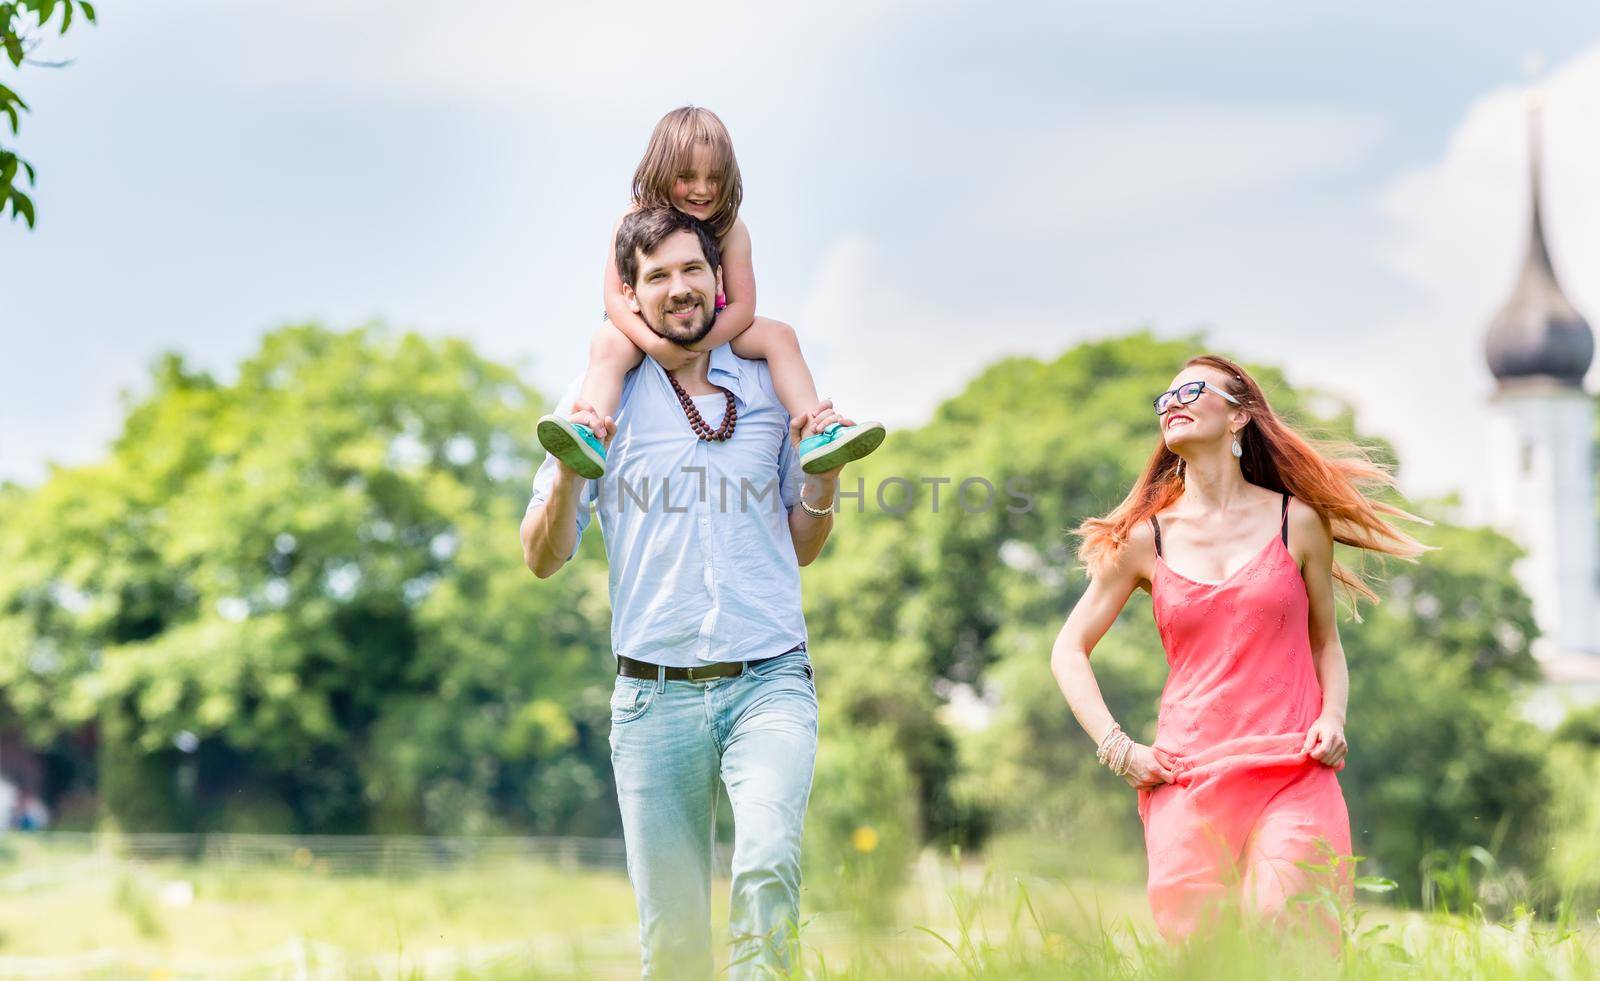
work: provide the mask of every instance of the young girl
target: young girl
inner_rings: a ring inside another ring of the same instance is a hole
[[[606,319],[595,335],[580,396],[602,419],[617,412],[625,376],[648,354],[670,372],[695,355],[729,342],[740,358],[767,360],[776,394],[792,418],[812,412],[821,401],[790,325],[755,315],[756,295],[749,232],[738,216],[743,186],[729,135],[721,120],[709,110],[690,106],[671,111],[657,125],[633,179],[631,210],[668,205],[710,224],[721,244],[724,293],[716,298],[717,317],[709,334],[687,350],[655,333],[628,305],[615,264],[614,249],[609,249],[604,284]],[[801,465],[806,473],[824,473],[873,452],[884,439],[886,429],[876,422],[845,427],[837,423],[800,442]],[[537,433],[544,448],[585,478],[597,479],[605,473],[605,448],[589,428],[552,414],[540,419]]]
[[[1257,382],[1233,361],[1210,355],[1193,358],[1154,403],[1161,434],[1147,466],[1122,504],[1108,515],[1083,522],[1080,555],[1091,571],[1090,587],[1071,612],[1055,644],[1051,667],[1071,709],[1098,749],[1097,757],[1138,792],[1148,854],[1148,894],[1157,927],[1174,942],[1209,924],[1221,900],[1231,897],[1266,919],[1292,915],[1296,895],[1323,888],[1348,899],[1349,879],[1330,857],[1350,855],[1349,820],[1336,772],[1344,764],[1347,670],[1334,616],[1335,582],[1355,596],[1377,599],[1358,574],[1334,561],[1334,543],[1410,559],[1426,548],[1386,520],[1412,517],[1370,491],[1394,485],[1391,475],[1351,447],[1318,449],[1276,416]],[[1170,668],[1152,746],[1141,745],[1119,728],[1100,693],[1088,656],[1137,588],[1147,590]]]

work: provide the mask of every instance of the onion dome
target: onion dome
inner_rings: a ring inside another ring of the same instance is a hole
[[[1590,326],[1562,292],[1555,275],[1543,231],[1541,200],[1541,153],[1537,105],[1530,110],[1530,172],[1532,205],[1528,250],[1511,295],[1490,322],[1485,343],[1488,367],[1500,383],[1539,379],[1579,388],[1594,356],[1594,339]]]

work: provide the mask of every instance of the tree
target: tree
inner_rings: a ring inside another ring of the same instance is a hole
[[[600,535],[588,534],[579,561],[554,580],[536,584],[522,566],[514,534],[539,452],[531,436],[540,400],[508,370],[462,344],[373,329],[336,333],[309,325],[271,333],[229,384],[166,357],[102,463],[56,471],[38,488],[0,487],[0,696],[40,745],[90,724],[100,733],[98,786],[112,816],[125,826],[615,832],[607,753],[608,614]],[[1013,357],[990,366],[922,428],[903,432],[845,475],[840,534],[805,575],[807,612],[825,723],[816,794],[828,868],[887,889],[899,880],[910,840],[977,842],[991,828],[1043,831],[1076,855],[1133,851],[1139,836],[1131,795],[1094,760],[1048,672],[1049,647],[1085,584],[1068,530],[1119,502],[1158,437],[1148,401],[1202,342],[1139,335],[1080,345],[1052,361]],[[1494,844],[1505,861],[1532,866],[1550,818],[1546,740],[1517,716],[1519,688],[1534,675],[1532,608],[1510,571],[1517,551],[1499,534],[1441,522],[1420,535],[1439,548],[1415,564],[1394,563],[1363,625],[1341,624],[1351,669],[1350,764],[1342,775],[1358,851],[1415,895],[1428,854]],[[1166,666],[1145,599],[1136,597],[1094,656],[1106,696],[1130,733],[1149,739]],[[1350,408],[1254,367],[1277,410],[1301,426],[1348,438],[1356,432]],[[963,695],[990,706],[982,727],[955,718]],[[876,767],[863,786],[850,762],[870,740]],[[866,849],[851,835],[864,826],[883,844]]]
[[[936,708],[957,685],[983,690],[991,667],[1023,637],[1055,628],[1085,585],[1067,531],[1086,515],[1102,513],[1119,501],[1148,454],[1156,433],[1149,399],[1199,347],[1199,338],[1164,340],[1142,333],[1111,341],[1080,345],[1052,362],[1013,357],[988,366],[958,395],[939,406],[927,427],[896,433],[881,451],[844,473],[844,491],[855,492],[858,479],[866,499],[842,502],[848,526],[807,578],[808,620],[815,632],[836,642],[819,645],[819,658],[837,650],[846,658],[861,642],[904,645],[912,662],[894,680],[906,727],[900,743],[917,780],[925,831],[935,840],[970,838],[995,811],[975,805],[984,798],[952,793],[957,771],[956,739],[945,724],[908,708],[926,696]],[[852,713],[867,722],[883,708],[882,697],[862,701]],[[1270,370],[1261,377],[1269,392],[1288,391],[1280,376]],[[1049,638],[1035,653],[1048,656]]]
[[[1530,646],[1537,635],[1530,601],[1509,569],[1521,552],[1511,541],[1488,529],[1458,527],[1441,520],[1420,536],[1439,549],[1414,564],[1390,563],[1383,601],[1359,626],[1341,625],[1352,680],[1347,730],[1353,750],[1342,780],[1352,816],[1352,841],[1357,852],[1370,857],[1373,869],[1399,881],[1407,895],[1417,896],[1424,864],[1435,851],[1453,859],[1466,846],[1492,847],[1501,863],[1536,870],[1547,825],[1546,807],[1554,788],[1545,761],[1549,740],[1517,711],[1523,684],[1538,677]]]
[[[1062,620],[1087,586],[1067,530],[1121,501],[1158,438],[1149,400],[1202,345],[1200,337],[1168,340],[1139,334],[1077,346],[1052,362],[1016,357],[993,364],[938,410],[929,426],[897,435],[864,465],[868,513],[845,501],[847,528],[807,579],[818,658],[848,658],[892,641],[904,653],[891,674],[900,747],[919,786],[929,836],[941,841],[955,825],[1043,831],[1081,852],[1086,842],[1134,845],[1139,829],[1127,788],[1100,769],[1049,674],[1049,652]],[[1357,849],[1416,894],[1420,863],[1429,851],[1498,843],[1508,861],[1534,862],[1548,786],[1540,735],[1516,715],[1518,687],[1536,673],[1528,647],[1536,633],[1529,602],[1510,571],[1516,548],[1496,533],[1441,523],[1421,534],[1439,548],[1416,564],[1390,563],[1383,602],[1359,625],[1341,624],[1353,677],[1348,725],[1353,756],[1342,780],[1351,808]],[[1094,656],[1103,689],[1124,726],[1138,738],[1150,739],[1166,665],[1145,597],[1137,595]],[[1278,413],[1311,433],[1347,439],[1357,436],[1350,407],[1316,391],[1296,391],[1273,367],[1251,366]],[[938,704],[958,686],[967,686],[990,707],[986,726],[953,730],[918,704]],[[901,515],[878,510],[874,487],[896,475],[919,485],[918,505]],[[977,475],[1001,491],[987,509],[964,508],[951,492]],[[862,684],[842,711],[864,722],[884,711],[885,698]],[[1364,439],[1379,459],[1395,459],[1386,444]],[[1015,507],[1006,486],[1025,490],[1027,507]],[[931,490],[940,479],[949,479],[935,513]]]
[[[93,723],[101,736],[100,789],[111,817],[131,827],[255,825],[306,830],[568,828],[578,821],[608,831],[604,680],[607,676],[603,567],[583,562],[561,581],[537,584],[522,565],[515,533],[539,450],[532,436],[540,399],[508,369],[485,360],[464,343],[370,329],[336,334],[311,325],[274,331],[227,385],[169,355],[156,368],[150,395],[133,406],[107,461],[55,472],[41,487],[14,495],[0,546],[0,690],[37,743]]]
[[[25,63],[54,65],[33,60],[30,55],[42,41],[42,36],[53,31],[64,36],[70,28],[76,15],[92,23],[96,18],[95,6],[86,0],[15,0],[0,3],[0,48],[15,70]],[[31,197],[21,189],[22,177],[31,188],[36,176],[36,168],[0,143],[0,216],[10,209],[13,221],[20,217],[32,228],[35,223],[35,209]],[[28,106],[16,91],[0,83],[0,115],[6,116],[13,137],[20,133],[20,113],[28,111]],[[60,14],[59,22],[53,24],[58,10]]]

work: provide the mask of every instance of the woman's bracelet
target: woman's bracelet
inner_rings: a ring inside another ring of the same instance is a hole
[[[1094,759],[1098,760],[1117,776],[1128,776],[1128,771],[1133,760],[1133,752],[1138,743],[1134,743],[1133,738],[1114,722],[1109,732],[1104,735],[1094,751]]]
[[[1119,747],[1119,753],[1112,767],[1112,772],[1119,777],[1125,777],[1128,772],[1132,754],[1135,744],[1133,740],[1125,735]]]
[[[1113,725],[1102,738],[1097,746],[1096,758],[1099,763],[1106,764],[1108,760],[1109,749],[1115,742],[1118,735],[1122,733],[1121,726],[1113,722]]]
[[[1106,766],[1117,776],[1126,776],[1136,743],[1114,722],[1112,729],[1105,734],[1097,748],[1097,761]]]

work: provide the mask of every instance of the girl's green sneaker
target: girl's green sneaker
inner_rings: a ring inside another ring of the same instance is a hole
[[[592,480],[601,478],[606,472],[605,447],[589,427],[552,414],[541,417],[537,425],[537,437],[543,448],[582,477]]]
[[[813,474],[830,471],[870,454],[880,446],[886,435],[886,428],[880,423],[869,422],[848,427],[836,422],[822,432],[802,440],[798,447],[803,471]]]

